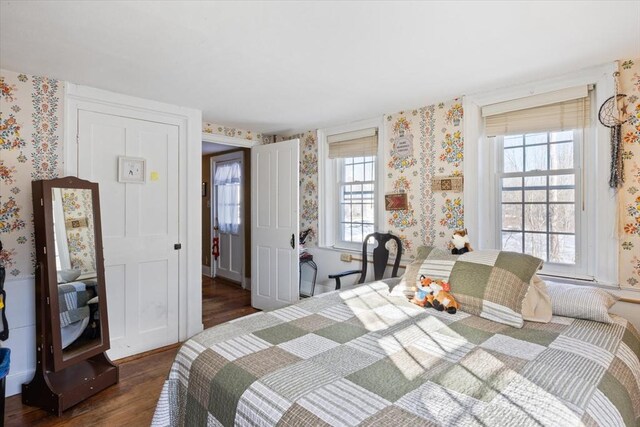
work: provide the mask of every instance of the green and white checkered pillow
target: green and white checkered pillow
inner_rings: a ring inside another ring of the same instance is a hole
[[[526,254],[493,250],[482,250],[469,252],[459,256],[452,269],[449,278],[452,294],[460,304],[463,311],[497,322],[520,328],[524,325],[522,310],[523,301],[527,295],[532,277],[542,267],[542,260]]]
[[[409,299],[413,297],[422,275],[434,279],[440,279],[448,281],[449,275],[458,256],[438,248],[427,246],[422,246],[418,248],[418,258],[409,265],[407,267],[400,283],[395,286],[391,292],[391,296],[404,296]]]

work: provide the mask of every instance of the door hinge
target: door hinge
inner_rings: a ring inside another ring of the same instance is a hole
[[[181,249],[181,245],[180,243],[176,243],[175,245],[174,243],[174,248],[175,250],[179,250]]]

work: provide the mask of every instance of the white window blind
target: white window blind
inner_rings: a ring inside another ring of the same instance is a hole
[[[328,158],[332,159],[354,157],[375,156],[377,153],[377,144],[378,140],[376,127],[357,131],[331,135],[327,137],[328,147]]]
[[[553,92],[545,93],[533,96],[490,105],[483,107],[482,114],[485,119],[485,136],[509,135],[542,132],[563,131],[588,127],[590,122],[590,99],[587,85]]]

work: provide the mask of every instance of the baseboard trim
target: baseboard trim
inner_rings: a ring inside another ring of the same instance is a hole
[[[33,377],[35,373],[35,369],[31,369],[29,370],[20,372],[13,374],[9,374],[6,378],[6,385],[5,396],[7,397],[22,393],[21,392],[21,388],[23,383],[29,382]]]
[[[211,277],[211,267],[204,265],[202,265],[202,275],[209,277]]]

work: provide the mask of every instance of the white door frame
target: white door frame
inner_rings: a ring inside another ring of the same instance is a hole
[[[74,84],[65,83],[64,170],[65,175],[77,176],[78,112],[83,110],[175,125],[179,128],[179,215],[180,220],[179,233],[182,249],[179,256],[179,298],[178,302],[179,324],[179,340],[183,341],[203,330],[202,316],[201,241],[202,216],[201,211],[201,195],[202,153],[201,149],[202,131],[202,116],[200,110],[186,108]]]
[[[202,141],[205,142],[227,145],[230,149],[237,148],[251,148],[259,144],[257,141],[217,134],[202,132]],[[210,214],[210,233],[213,238],[214,215],[213,200],[213,159],[210,159],[210,180],[211,204],[209,212]],[[243,289],[250,289],[251,279],[246,277],[246,264],[243,259],[242,285]],[[247,227],[251,227],[251,224],[246,224],[242,229],[242,235],[244,251],[248,250],[244,241],[244,234]],[[213,277],[214,273],[214,262],[211,256],[210,276]],[[243,152],[243,169],[244,167],[244,162],[251,162],[251,156],[245,156]],[[243,218],[244,214],[245,203],[244,192],[241,206]],[[244,172],[242,175],[242,185],[251,185],[245,179]]]
[[[244,174],[246,157],[243,151],[236,152],[228,153],[217,156],[213,154],[210,159],[210,186],[211,196],[210,219],[210,231],[212,238],[214,234],[215,204],[215,189],[214,180],[215,164],[239,159],[241,163],[241,171],[240,184],[241,190],[240,201],[240,215],[242,222],[239,233],[243,248],[242,255],[242,262],[241,285],[243,289],[246,289],[246,265],[245,261],[246,247],[244,239],[246,227],[252,224],[244,224],[245,214],[245,207],[246,201],[244,195],[246,182]],[[211,257],[211,277],[215,276],[215,262]]]

